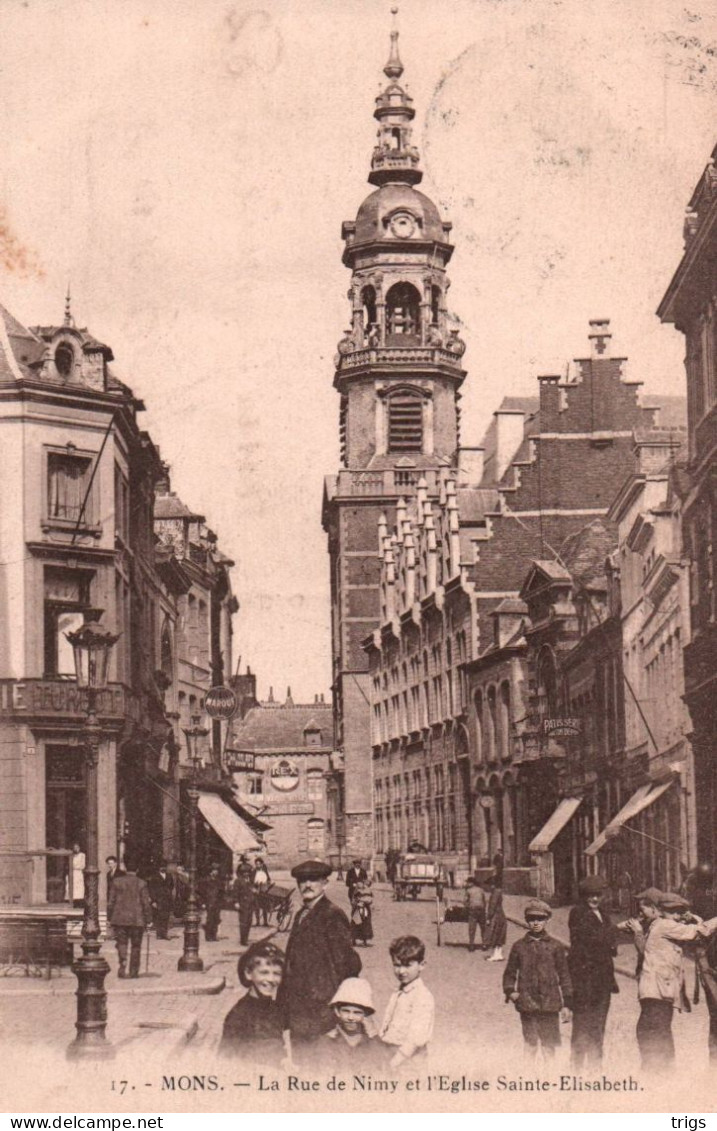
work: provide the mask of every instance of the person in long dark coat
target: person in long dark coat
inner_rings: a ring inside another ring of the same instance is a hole
[[[291,874],[296,879],[303,905],[296,914],[287,945],[284,975],[277,999],[283,1011],[285,1029],[289,1030],[293,1047],[315,1040],[336,1025],[330,1001],[344,978],[358,976],[362,966],[360,957],[352,945],[350,924],[346,914],[326,898],[325,891],[332,867],[322,862],[310,860],[295,867]]]
[[[209,875],[205,877],[200,886],[201,893],[205,908],[206,916],[204,927],[206,942],[216,941],[218,929],[220,922],[224,896],[224,883],[220,875],[219,865],[215,863],[211,866]]]
[[[616,931],[607,914],[600,906],[607,885],[603,877],[589,876],[579,883],[580,902],[571,910],[568,922],[570,938],[569,966],[574,989],[571,1046],[572,1065],[574,1069],[599,1068],[602,1062],[605,1027],[612,994],[619,992],[614,973],[613,959],[616,954]]]
[[[236,877],[232,889],[233,900],[238,911],[238,920],[240,940],[240,945],[247,945],[252,924],[255,895],[253,885],[253,879],[254,869],[244,856],[237,868]]]
[[[145,929],[151,921],[152,911],[148,888],[146,882],[137,876],[135,862],[126,855],[125,859],[126,873],[115,878],[112,884],[108,909],[108,918],[114,929],[119,960],[118,977],[123,978],[139,978],[142,939]],[[126,970],[129,951],[129,972]]]
[[[148,884],[153,913],[153,917],[157,939],[167,939],[169,923],[174,903],[174,884],[172,876],[168,871],[165,861],[160,861],[158,870],[149,879]]]
[[[486,912],[486,923],[484,939],[484,947],[492,952],[486,956],[486,961],[504,961],[503,948],[506,942],[507,934],[507,920],[503,908],[503,893],[496,876],[491,876],[486,881],[486,886],[490,892]]]
[[[349,902],[353,905],[354,895],[354,891],[357,885],[366,883],[368,880],[368,873],[362,864],[361,859],[357,858],[352,861],[352,865],[347,871],[345,881],[347,887]]]

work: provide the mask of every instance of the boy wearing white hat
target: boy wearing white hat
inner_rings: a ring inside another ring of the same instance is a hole
[[[349,977],[340,984],[330,1003],[336,1020],[336,1026],[321,1037],[315,1042],[311,1056],[313,1068],[317,1071],[345,1073],[383,1069],[385,1058],[382,1045],[370,1030],[372,1026],[369,1020],[375,1012],[372,999],[372,990],[368,981],[359,977]]]

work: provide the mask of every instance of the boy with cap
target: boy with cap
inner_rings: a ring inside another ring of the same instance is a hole
[[[325,891],[332,868],[322,861],[307,860],[293,868],[291,874],[296,880],[303,905],[295,916],[287,945],[284,975],[278,999],[283,1012],[285,1028],[289,1029],[293,1044],[315,1040],[334,1026],[335,1020],[330,1003],[340,984],[347,978],[357,976],[361,969],[361,960],[352,945],[350,924],[346,914],[326,898]]]
[[[677,893],[667,892],[660,895],[658,902],[660,917],[653,922],[644,943],[642,967],[638,983],[638,995],[641,1010],[636,1029],[636,1034],[643,1067],[646,1071],[660,1071],[671,1065],[675,1058],[672,1024],[674,1009],[680,1009],[683,976],[682,965],[682,946],[697,939],[708,937],[717,930],[717,917],[704,922],[687,923],[679,921],[689,908],[688,901]],[[629,919],[626,924],[637,940],[643,929],[639,919]]]
[[[513,1002],[520,1015],[526,1055],[534,1057],[540,1044],[545,1057],[552,1057],[556,1048],[561,1044],[560,1031],[560,1020],[568,1020],[572,1009],[573,989],[565,949],[559,941],[546,934],[546,926],[552,914],[550,906],[539,900],[531,900],[525,907],[524,915],[529,931],[512,946],[503,979],[503,988],[506,1002]]]
[[[315,1043],[312,1050],[312,1065],[317,1072],[329,1070],[341,1074],[382,1069],[384,1065],[383,1047],[373,1034],[368,1031],[369,1020],[374,1014],[371,985],[365,979],[350,977],[342,982],[331,1000],[336,1026],[324,1034]]]
[[[598,1068],[602,1061],[605,1027],[612,994],[619,992],[614,973],[613,959],[617,952],[615,931],[607,914],[600,906],[608,883],[600,876],[592,875],[580,880],[579,887],[580,902],[570,911],[568,923],[570,934],[570,947],[568,963],[574,990],[573,999],[573,1020],[571,1040],[572,1065],[577,1071],[583,1067]]]
[[[283,1054],[283,1023],[281,1011],[276,1002],[277,991],[281,981],[284,962],[284,952],[272,943],[263,940],[250,946],[238,961],[238,975],[240,983],[249,990],[235,1005],[225,1018],[219,1052],[223,1055],[235,1055],[246,1061],[279,1067]]]

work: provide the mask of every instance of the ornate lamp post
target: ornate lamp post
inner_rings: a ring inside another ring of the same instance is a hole
[[[184,951],[178,962],[178,971],[183,972],[202,972],[204,963],[199,955],[199,934],[201,918],[198,905],[196,876],[197,864],[197,812],[199,793],[197,786],[198,773],[203,763],[201,744],[208,735],[210,730],[201,726],[201,715],[193,715],[191,728],[183,728],[192,767],[192,772],[188,789],[188,796],[191,808],[190,835],[190,859],[189,863],[190,885],[189,895],[184,922]]]
[[[86,850],[84,916],[82,931],[82,956],[72,965],[78,981],[76,1035],[68,1050],[68,1057],[111,1057],[114,1052],[105,1035],[107,1019],[105,977],[109,970],[106,960],[100,956],[98,834],[98,760],[102,728],[96,713],[98,693],[106,687],[111,650],[118,638],[99,623],[103,609],[88,609],[85,613],[85,623],[76,632],[66,634],[73,649],[77,686],[87,690],[87,717],[84,729],[86,765]]]

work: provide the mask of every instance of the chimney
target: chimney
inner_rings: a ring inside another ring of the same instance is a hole
[[[324,693],[321,693],[320,698],[320,703],[323,704],[325,703]]]
[[[483,478],[485,449],[479,445],[466,447],[461,446],[458,451],[457,486],[461,488],[475,488],[479,486]]]
[[[499,409],[494,413],[496,446],[495,455],[495,476],[496,482],[500,481],[516,454],[524,437],[524,419],[525,415],[522,410],[508,409]]]
[[[273,687],[270,687],[269,691],[268,702],[269,703],[274,703],[274,700]]]
[[[611,355],[610,346],[611,340],[610,323],[610,319],[594,319],[589,322],[590,331],[588,336],[591,344],[591,356],[595,358],[609,358]]]
[[[287,689],[285,705],[291,707],[295,706],[292,698],[290,685]]]

